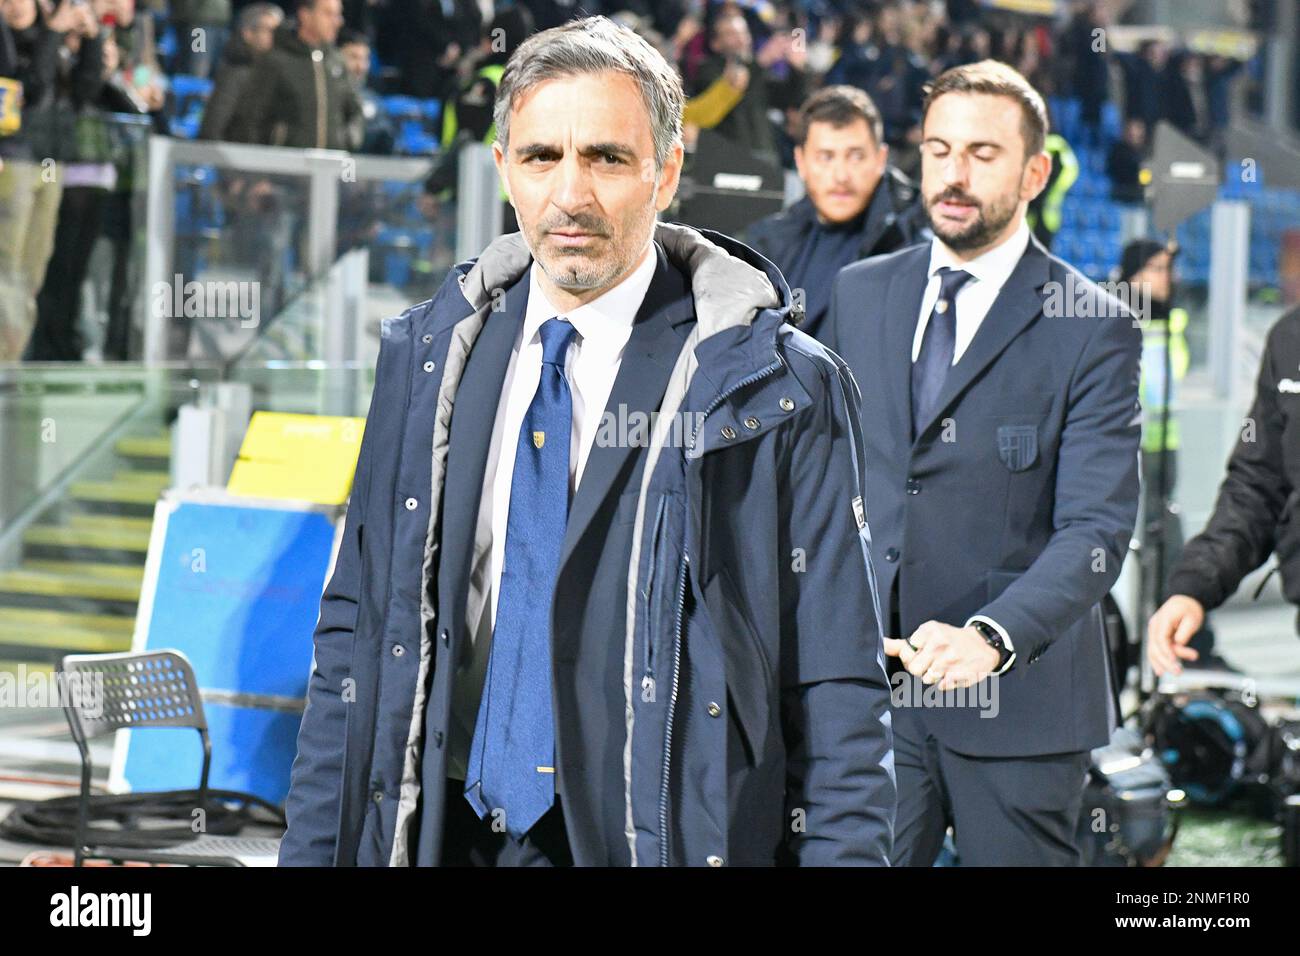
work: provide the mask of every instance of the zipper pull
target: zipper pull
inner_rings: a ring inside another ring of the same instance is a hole
[[[642,693],[641,697],[644,703],[656,703],[656,680],[647,672],[643,678],[641,683]]]

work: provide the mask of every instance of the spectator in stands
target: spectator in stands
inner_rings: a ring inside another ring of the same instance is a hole
[[[277,5],[265,2],[255,2],[239,11],[235,34],[227,45],[222,61],[217,70],[213,88],[205,107],[198,138],[209,140],[234,140],[235,119],[241,105],[248,80],[252,72],[255,59],[272,48],[276,31],[283,21],[283,12]]]
[[[378,98],[367,85],[371,64],[371,49],[368,37],[363,33],[345,28],[339,35],[339,48],[348,74],[361,105],[361,112],[353,118],[353,128],[349,135],[351,141],[359,144],[358,149],[361,153],[387,155],[393,152],[395,136],[392,123],[383,111]]]
[[[4,63],[0,81],[5,95],[0,115],[0,233],[0,363],[19,359],[36,318],[35,296],[42,285],[52,247],[61,189],[57,168],[41,162],[51,157],[48,125],[43,116],[52,104],[62,40],[58,29],[85,28],[73,8],[65,3],[48,22],[36,0],[4,0]]]
[[[1109,97],[1109,72],[1105,52],[1107,48],[1105,30],[1109,22],[1107,14],[1102,4],[1088,3],[1071,21],[1062,38],[1060,58],[1064,73],[1062,88],[1070,91],[1080,100],[1082,121],[1094,132],[1100,128],[1102,107]]]
[[[1147,142],[1145,125],[1140,119],[1132,118],[1125,122],[1122,137],[1113,144],[1107,157],[1107,172],[1112,184],[1111,197],[1116,202],[1141,204],[1144,200],[1144,186],[1141,180],[1141,173],[1146,157]]]
[[[900,10],[896,5],[886,5],[878,12],[877,23],[880,38],[881,66],[868,91],[880,110],[885,130],[885,140],[894,151],[894,162],[904,169],[916,169],[918,164],[917,145],[920,141],[921,127],[921,107],[925,84],[929,79],[924,59],[904,44]],[[984,44],[974,48],[985,49]]]
[[[875,75],[879,52],[872,40],[874,25],[872,18],[865,11],[855,8],[847,12],[839,25],[839,56],[824,78],[827,85],[851,85],[865,91],[870,85]]]
[[[391,37],[381,49],[381,56],[398,69],[401,93],[415,97],[445,99],[454,95],[461,81],[457,68],[465,53],[478,45],[484,25],[483,14],[475,0],[392,0],[386,12],[384,29]]]
[[[1201,59],[1199,55],[1183,50],[1170,57],[1163,72],[1161,96],[1162,116],[1187,137],[1203,142],[1207,139],[1208,124],[1202,110],[1198,108],[1196,92],[1200,90],[1202,78]]]
[[[276,30],[273,48],[254,62],[236,127],[236,138],[245,142],[303,148],[355,149],[361,145],[350,138],[355,131],[354,118],[361,114],[361,104],[334,42],[342,25],[341,0],[298,0],[295,22]]]
[[[229,25],[232,15],[231,0],[171,0],[170,12],[177,38],[177,50],[173,68],[178,73],[207,77],[212,74],[214,65],[220,62],[229,33]]]
[[[70,95],[77,112],[74,142],[67,145],[62,171],[63,188],[52,255],[44,284],[38,296],[38,318],[25,356],[30,360],[75,362],[82,360],[85,342],[81,331],[82,291],[95,245],[101,233],[104,213],[118,183],[111,125],[104,113],[148,112],[149,102],[120,74],[120,51],[112,32],[102,27],[96,34],[70,32],[64,42],[73,54],[99,66],[98,83],[87,82]]]
[[[740,94],[720,116],[713,114],[695,124],[714,130],[735,145],[749,150],[776,166],[780,162],[775,127],[767,115],[770,108],[798,107],[806,97],[809,85],[805,70],[806,48],[794,44],[789,33],[774,34],[755,55],[748,23],[738,8],[731,6],[719,13],[710,32],[710,55],[700,65],[698,75],[688,89],[688,95],[693,99],[707,93],[716,94],[724,83]]]
[[[1217,151],[1221,151],[1225,144],[1224,138],[1231,119],[1231,85],[1234,78],[1244,65],[1241,61],[1235,60],[1222,56],[1215,55],[1207,58],[1204,67],[1204,82],[1208,116],[1210,142]]]
[[[118,89],[114,96],[125,97],[133,102],[126,112],[148,112],[153,119],[154,132],[165,135],[169,132],[166,120],[167,79],[161,70],[153,37],[153,20],[150,15],[136,16],[136,0],[94,0],[94,9],[101,22],[110,29],[115,48],[113,55],[117,64],[107,80]]]
[[[843,85],[824,88],[811,96],[800,111],[794,159],[808,194],[788,209],[751,225],[745,241],[777,265],[803,304],[804,318],[799,326],[816,337],[829,305],[829,292],[836,273],[850,263],[909,245],[923,238],[926,216],[915,185],[888,163],[890,149],[882,142],[883,126],[880,114],[868,96],[856,87]]]
[[[35,66],[40,73],[37,95],[26,99],[21,121],[33,163],[18,162],[14,178],[0,177],[0,189],[12,188],[12,199],[0,194],[0,234],[1,283],[6,287],[0,322],[0,360],[15,360],[21,356],[37,319],[36,297],[48,274],[65,175],[62,161],[76,158],[79,111],[94,100],[102,84],[102,30],[90,5],[66,0],[47,16],[34,0],[6,0],[5,13],[14,36],[20,71]],[[53,68],[47,62],[52,46]]]
[[[1118,52],[1117,57],[1123,72],[1125,96],[1125,119],[1139,118],[1150,131],[1162,116],[1161,96],[1165,86],[1164,77],[1169,58],[1167,47],[1161,41],[1147,40],[1141,43],[1136,53]]]

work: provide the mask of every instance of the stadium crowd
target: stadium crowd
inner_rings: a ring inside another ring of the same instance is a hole
[[[995,12],[972,0],[534,0],[505,5],[483,0],[300,0],[292,10],[261,0],[57,0],[3,0],[0,43],[0,361],[81,359],[78,319],[90,250],[102,235],[114,244],[104,358],[129,358],[132,166],[107,115],[134,114],[157,134],[174,135],[186,77],[211,81],[196,134],[203,139],[376,153],[407,152],[383,101],[396,95],[440,103],[436,134],[420,147],[453,160],[458,142],[489,138],[495,83],[510,52],[528,35],[577,16],[605,13],[641,33],[680,68],[687,94],[687,148],[700,129],[710,128],[726,140],[793,171],[801,108],[818,89],[841,84],[865,91],[877,111],[891,166],[904,176],[915,174],[923,86],[947,68],[992,57],[1014,65],[1047,97],[1072,97],[1081,104],[1082,129],[1097,132],[1110,100],[1122,106],[1123,133],[1106,144],[1113,199],[1140,199],[1139,175],[1155,122],[1164,119],[1198,141],[1217,145],[1228,120],[1230,83],[1243,64],[1147,40],[1136,51],[1118,52],[1106,42],[1107,4],[1074,0],[1056,20]],[[443,161],[429,181],[429,196],[447,190],[455,166]]]

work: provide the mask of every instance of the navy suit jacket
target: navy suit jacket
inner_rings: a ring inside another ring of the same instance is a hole
[[[894,700],[950,749],[975,756],[1023,756],[1081,751],[1107,743],[1114,722],[1113,687],[1099,603],[1117,579],[1138,510],[1140,419],[1138,392],[1140,333],[1120,303],[1032,240],[966,351],[947,375],[935,413],[912,440],[910,389],[911,351],[930,259],[929,243],[851,265],[837,274],[823,341],[846,360],[860,383],[867,466],[866,501],[881,595],[889,601],[888,636],[905,638],[929,619],[961,627],[974,614],[984,614],[1007,630],[1018,656],[1011,670],[984,688],[984,706],[920,706],[915,686],[895,682]]]

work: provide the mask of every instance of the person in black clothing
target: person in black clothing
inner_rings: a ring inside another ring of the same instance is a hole
[[[711,54],[701,64],[693,80],[688,81],[687,97],[698,96],[725,75],[733,86],[744,91],[740,99],[713,128],[722,137],[775,165],[780,163],[775,127],[768,115],[769,109],[798,108],[807,96],[809,83],[805,70],[806,50],[796,47],[788,34],[776,34],[755,54],[748,22],[738,8],[728,7],[716,15],[709,37]]]
[[[1155,124],[1163,115],[1162,94],[1165,88],[1164,79],[1169,58],[1167,47],[1159,41],[1148,40],[1141,43],[1136,53],[1119,53],[1116,57],[1123,70],[1125,97],[1125,119],[1135,118],[1142,120],[1148,129],[1153,129]]]
[[[1170,57],[1161,77],[1161,92],[1162,116],[1189,138],[1203,141],[1206,137],[1206,123],[1198,111],[1192,88],[1201,85],[1202,73],[1202,61],[1198,55],[1184,50]]]
[[[1224,603],[1236,590],[1242,579],[1276,553],[1285,598],[1300,606],[1300,526],[1295,507],[1300,486],[1300,340],[1300,308],[1280,317],[1267,336],[1254,400],[1227,465],[1227,472],[1206,528],[1186,544],[1169,577],[1169,597],[1148,623],[1147,656],[1157,674],[1180,672],[1184,661],[1196,661],[1201,655],[1190,643],[1203,626],[1206,613]]]
[[[354,118],[361,114],[361,104],[335,44],[342,22],[340,0],[296,0],[296,21],[276,30],[273,48],[255,59],[245,90],[234,131],[235,138],[244,142],[300,148],[353,149],[360,145],[350,139],[355,132]]]
[[[882,142],[882,118],[867,94],[853,86],[827,86],[812,96],[800,109],[795,161],[808,194],[789,208],[752,225],[745,241],[779,267],[795,293],[797,303],[802,293],[804,318],[799,327],[816,337],[828,308],[832,279],[841,268],[861,259],[890,252],[924,238],[925,214],[915,185],[888,163],[889,147]]]
[[[38,316],[25,357],[37,361],[81,361],[85,344],[80,328],[83,286],[117,178],[110,127],[103,113],[143,113],[148,105],[119,75],[120,51],[112,34],[105,28],[92,35],[70,34],[65,40],[80,66],[96,66],[97,84],[84,77],[74,86],[70,75],[62,78],[60,94],[67,110],[76,115],[74,142],[64,143],[63,188],[53,249],[46,277],[37,299]],[[126,329],[112,329],[107,350],[119,358]]]
[[[384,11],[384,20],[379,29],[379,55],[381,60],[397,67],[400,93],[419,98],[448,98],[454,94],[459,84],[458,66],[466,53],[478,44],[484,26],[482,14],[475,0],[393,0]]]
[[[1146,154],[1146,127],[1140,119],[1132,118],[1125,122],[1122,138],[1113,143],[1107,159],[1107,173],[1111,181],[1111,198],[1116,202],[1138,204],[1144,202],[1144,187],[1141,181],[1141,173]]]
[[[273,3],[257,2],[245,7],[239,12],[236,32],[225,47],[222,60],[216,72],[213,89],[205,106],[198,138],[206,140],[232,140],[235,122],[256,57],[269,51],[273,46],[275,32],[283,20],[283,11]]]
[[[1109,96],[1109,71],[1105,54],[1105,29],[1108,23],[1107,15],[1100,4],[1092,3],[1078,13],[1070,23],[1061,39],[1062,64],[1065,70],[1065,86],[1080,99],[1082,120],[1090,129],[1097,130],[1100,124],[1102,108]]]

